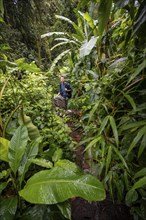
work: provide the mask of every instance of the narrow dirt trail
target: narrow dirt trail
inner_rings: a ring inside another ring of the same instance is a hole
[[[71,202],[72,220],[133,220],[133,218],[130,214],[129,209],[128,207],[122,204],[119,204],[113,203],[111,199],[108,199],[108,195],[107,197],[104,201],[100,202],[89,202],[81,198],[75,198],[71,200]],[[84,172],[88,172],[90,169],[89,164],[85,161],[84,154],[84,147],[83,145],[79,145],[75,152],[75,162]],[[71,131],[70,135],[72,138],[72,140],[77,142],[78,144],[81,140],[83,131],[82,128],[76,128],[76,124],[71,120],[66,124],[70,127]],[[76,112],[71,112],[77,117],[79,117],[78,112],[74,111]]]
[[[86,219],[94,220],[98,220],[97,209],[96,203],[90,203],[87,201],[81,198],[75,198],[71,200],[72,218],[72,220],[88,220]],[[83,145],[79,145],[75,152],[75,161],[78,166],[83,170],[88,170],[89,168],[89,167],[88,163],[85,162],[84,155],[84,147]],[[76,129],[75,124],[71,121],[70,121],[66,124],[70,127],[71,131],[70,135],[72,138],[72,140],[78,143],[81,141],[82,133],[83,132],[81,128]]]

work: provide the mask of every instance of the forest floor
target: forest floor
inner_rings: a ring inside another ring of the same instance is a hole
[[[114,202],[110,199],[108,195],[107,194],[107,198],[104,201],[100,202],[89,202],[81,198],[75,198],[71,200],[72,220],[132,220],[133,218],[130,214],[129,208],[125,205]],[[75,152],[75,161],[78,166],[84,171],[87,172],[91,169],[89,165],[86,161],[84,157],[84,146],[82,145],[83,146],[78,146],[77,150]],[[73,141],[80,142],[82,135],[82,128],[76,128],[76,126],[74,122],[70,120],[67,124],[70,128],[71,130],[70,137],[71,135]],[[80,116],[79,115],[77,111],[72,111],[71,114],[73,115],[77,115],[78,118]]]

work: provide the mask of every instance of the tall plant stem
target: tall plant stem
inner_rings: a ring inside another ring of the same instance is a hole
[[[9,117],[8,118],[8,119],[5,124],[3,130],[3,135],[1,136],[5,137],[5,134],[7,126],[10,120],[14,114],[17,110],[18,109],[22,106],[18,105],[11,113]]]

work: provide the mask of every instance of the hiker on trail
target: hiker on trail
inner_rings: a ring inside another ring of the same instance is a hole
[[[60,77],[59,92],[57,96],[55,96],[54,101],[54,102],[56,106],[62,108],[67,109],[68,99],[71,98],[72,90],[72,89],[69,83],[65,82],[65,80],[64,76],[62,76]]]

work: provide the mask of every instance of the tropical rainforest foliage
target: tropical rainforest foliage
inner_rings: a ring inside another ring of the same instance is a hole
[[[146,0],[72,0],[68,1],[62,0],[44,0],[40,1],[34,0],[0,0],[0,129],[0,191],[1,195],[0,206],[0,217],[4,219],[55,219],[71,219],[70,198],[80,197],[90,201],[101,201],[108,197],[115,203],[124,204],[129,208],[134,220],[146,218],[146,95]],[[73,96],[69,101],[69,109],[80,111],[80,118],[68,116],[64,111],[54,107],[53,98],[57,92],[60,74],[65,74],[73,88]],[[75,162],[74,153],[80,144],[84,146],[84,159],[89,165],[88,174],[77,166]],[[77,128],[82,128],[82,140],[78,143],[72,140],[70,135],[71,131],[67,124],[71,119]],[[58,111],[62,111],[62,117],[59,116]]]

